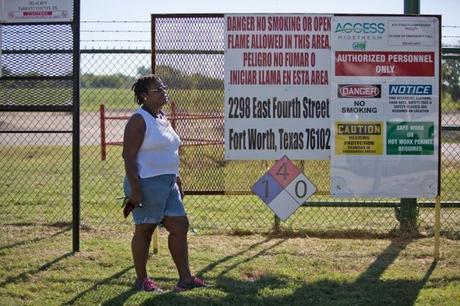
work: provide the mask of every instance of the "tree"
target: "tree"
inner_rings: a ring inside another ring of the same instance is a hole
[[[97,75],[90,73],[81,75],[80,79],[81,87],[84,88],[130,88],[131,84],[134,82],[134,78],[129,76],[117,73],[118,74],[106,75]]]
[[[166,65],[157,65],[156,68],[156,73],[161,76],[161,78],[170,88],[181,89],[223,89],[223,80],[221,79],[211,77],[198,73],[194,73],[190,75],[170,66]],[[150,70],[146,67],[142,66],[137,69],[138,75],[142,75],[149,74]]]
[[[442,61],[442,87],[443,91],[449,94],[454,101],[460,101],[460,58],[458,59],[446,59]]]
[[[137,68],[137,77],[140,77],[141,76],[150,74],[151,72],[150,68],[149,68],[145,66],[141,66]]]

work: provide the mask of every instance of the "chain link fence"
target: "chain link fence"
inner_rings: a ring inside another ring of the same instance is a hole
[[[2,242],[15,241],[9,245],[2,244],[2,249],[27,242],[23,236],[24,232],[36,234],[37,241],[42,237],[65,233],[71,230],[72,218],[73,152],[73,112],[78,96],[78,52],[76,47],[78,27],[71,21],[58,23],[0,24],[0,69],[0,207],[3,215],[0,221]]]
[[[166,18],[154,18],[155,28],[154,34],[155,50],[152,62],[150,50],[105,50],[86,50],[82,56],[82,72],[103,69],[108,66],[122,75],[132,76],[148,72],[151,66],[163,77],[170,88],[169,93],[172,102],[166,109],[173,124],[183,140],[181,151],[181,175],[187,195],[185,202],[193,228],[210,231],[262,232],[270,231],[277,222],[272,213],[250,190],[251,186],[273,165],[274,161],[225,161],[223,151],[223,34],[223,20],[221,16],[206,15],[201,17],[179,18],[173,16]],[[309,203],[280,225],[282,229],[311,232],[361,231],[368,233],[387,233],[399,227],[398,216],[399,199],[388,198],[379,200],[350,199],[338,200],[329,196],[329,161],[296,161],[296,163],[318,188],[317,194],[312,197]],[[108,178],[113,187],[101,186],[99,193],[88,194],[87,202],[100,203],[94,207],[87,206],[88,214],[82,213],[83,222],[94,221],[104,225],[107,221],[104,210],[114,201],[113,190],[121,192],[120,181],[123,174],[121,155],[122,128],[128,116],[136,106],[130,91],[119,88],[129,88],[132,80],[128,80],[116,89],[82,88],[82,96],[87,97],[81,101],[95,109],[98,104],[105,104],[105,141],[113,143],[106,146],[107,159],[103,162],[99,161],[98,146],[86,149],[96,160],[88,159],[88,179],[96,167],[102,167],[114,175]],[[452,236],[457,236],[460,223],[458,170],[460,157],[459,132],[458,102],[447,102],[455,107],[442,113],[443,132],[442,147],[442,231]],[[434,224],[433,199],[419,199],[418,224],[421,231],[432,232]],[[87,126],[82,118],[82,125]]]
[[[81,50],[80,126],[81,222],[84,228],[117,230],[131,225],[131,221],[123,219],[121,210],[122,184],[124,172],[120,146],[126,121],[136,107],[130,87],[138,75],[150,72],[152,68],[161,75],[169,86],[170,103],[165,109],[183,141],[181,149],[181,175],[186,193],[185,203],[193,229],[205,232],[269,232],[277,222],[269,208],[256,196],[250,193],[251,186],[273,165],[274,161],[225,161],[223,145],[223,18],[209,15],[191,20],[186,18],[163,18],[155,20],[155,53],[151,54],[150,50]],[[71,225],[72,137],[67,132],[72,129],[71,113],[64,109],[60,112],[13,112],[4,110],[15,98],[17,82],[8,83],[7,79],[1,83],[0,105],[4,107],[0,114],[0,149],[2,156],[0,163],[0,204],[2,208],[2,226],[13,224],[45,224],[65,227]],[[382,199],[369,201],[362,199],[334,199],[329,194],[329,161],[296,161],[295,163],[318,188],[310,203],[302,207],[285,222],[280,223],[281,229],[309,233],[361,232],[369,236],[385,234],[399,228],[398,215],[399,199]],[[458,238],[460,225],[460,129],[459,103],[445,98],[442,105],[441,186],[442,209],[441,214],[442,233],[450,237]],[[41,96],[58,105],[65,105],[66,85],[51,77],[50,81],[59,82],[38,86],[22,85],[21,97]],[[433,199],[419,199],[418,222],[420,230],[431,234],[434,226]],[[57,75],[65,77],[67,69],[53,68]],[[35,79],[41,71],[29,71]],[[3,80],[8,73],[18,73],[13,69],[3,73]],[[43,65],[47,67],[54,64],[45,61]],[[3,39],[7,36],[3,27]],[[2,57],[9,56],[3,52]]]

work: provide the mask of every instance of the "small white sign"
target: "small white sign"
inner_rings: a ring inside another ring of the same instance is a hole
[[[69,22],[73,20],[73,0],[40,0],[36,1],[28,0],[1,0],[0,17],[0,21],[4,23],[13,23],[36,22]]]
[[[422,20],[423,21],[403,19],[402,18],[397,20],[388,20],[388,37],[390,46],[434,46],[436,40],[435,33],[436,21]]]

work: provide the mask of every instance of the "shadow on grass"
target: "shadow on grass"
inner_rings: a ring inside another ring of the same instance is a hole
[[[30,276],[41,272],[47,270],[55,264],[68,257],[74,254],[70,252],[69,252],[58,257],[51,261],[46,263],[39,267],[39,268],[26,271],[21,273],[16,276],[7,277],[5,281],[1,282],[0,283],[0,288],[4,287],[9,284],[14,283],[21,281],[21,282],[25,282],[29,280]]]
[[[68,252],[46,263],[35,269],[27,270],[15,276],[11,276],[0,282],[0,288],[7,286],[9,284],[19,282],[24,282],[28,281],[30,277],[43,271],[47,270],[57,263],[72,255],[72,252]],[[52,239],[58,236],[62,235],[71,230],[71,226],[66,223],[59,222],[57,223],[46,224],[46,226],[56,228],[62,228],[62,229],[52,234],[16,242],[6,245],[0,246],[0,254],[3,251],[14,248],[19,247],[26,244],[38,243],[44,240]],[[21,227],[26,226],[35,226],[38,224],[32,223],[17,223],[15,224],[3,224],[9,226],[17,226]]]
[[[121,278],[124,273],[133,268],[133,266],[131,266],[109,277],[99,281],[90,288],[80,293],[65,304],[73,304],[80,299],[85,299],[85,295],[91,294],[103,285],[107,285],[115,281],[116,279]],[[210,264],[199,272],[198,275],[202,275],[229,260],[239,257],[252,250],[270,241],[271,237],[254,244],[242,251],[225,257]],[[183,301],[181,295],[171,292],[166,291],[165,293],[157,294],[152,293],[153,300],[148,299],[144,302],[148,304],[165,303],[171,305],[171,302],[181,304]],[[123,305],[130,297],[138,292],[133,287],[128,290],[124,291],[113,297],[102,302],[101,305]],[[288,239],[284,239],[269,247],[268,247],[251,257],[244,257],[238,262],[229,267],[222,273],[226,273],[235,268],[239,265],[254,259],[281,244]],[[158,278],[157,276],[156,281],[170,281],[170,279]],[[275,278],[271,280],[265,280],[269,283],[273,283],[277,281]],[[202,302],[211,302],[205,300]],[[189,301],[194,303],[198,301]]]
[[[414,305],[420,291],[426,284],[436,267],[438,263],[434,260],[421,279],[386,279],[381,277],[385,272],[396,260],[400,254],[415,238],[403,239],[394,239],[366,270],[353,282],[330,279],[324,279],[313,282],[307,282],[292,280],[289,276],[281,277],[268,274],[246,279],[238,279],[228,276],[229,272],[244,264],[268,253],[289,239],[285,238],[267,246],[273,237],[267,237],[262,240],[249,246],[243,250],[224,257],[211,263],[198,272],[198,275],[204,275],[231,261],[231,265],[227,266],[213,279],[206,279],[215,285],[210,288],[202,289],[203,293],[179,294],[170,291],[162,294],[141,295],[136,303],[142,305],[275,305]],[[96,283],[91,287],[80,293],[65,304],[77,303],[100,294],[98,287],[102,285],[110,285],[122,278],[125,273],[134,267],[130,266]],[[121,305],[127,302],[131,296],[138,292],[131,288],[129,290],[119,291],[115,296],[102,299],[102,305]],[[291,294],[282,294],[285,289],[296,288]],[[267,292],[260,294],[267,290],[275,291],[274,296],[267,296]],[[247,255],[247,253],[262,248],[255,254]]]
[[[234,254],[226,256],[221,259],[209,264],[209,265],[204,268],[196,274],[200,276],[212,270],[216,267],[230,260],[243,255],[248,252],[272,240],[273,238],[269,237],[264,240],[254,244],[244,250]],[[287,240],[287,238],[280,241],[273,245],[259,252],[255,255],[251,257],[246,258],[233,265],[220,274],[226,273],[235,268],[239,265],[243,263],[248,262],[264,254],[271,249],[272,249],[281,244]]]
[[[46,239],[50,239],[65,233],[71,230],[72,229],[71,225],[66,225],[63,229],[57,232],[47,236],[39,237],[31,239],[20,241],[6,245],[0,246],[0,251],[20,246],[25,244],[38,242]],[[22,226],[25,224],[21,224],[18,226]],[[17,226],[19,225],[15,224],[13,225]],[[29,226],[29,223],[25,225]]]
[[[261,297],[259,293],[267,289],[283,291],[292,280],[288,278],[274,277],[270,275],[253,280],[241,280],[227,277],[226,273],[240,264],[251,260],[262,255],[270,249],[282,243],[283,241],[262,250],[250,258],[243,258],[237,263],[228,268],[216,277],[214,289],[225,293],[216,295],[206,294],[199,297],[169,293],[158,296],[153,296],[149,299],[144,301],[142,305],[208,305],[215,304],[232,305],[236,304],[240,305],[326,305],[414,305],[420,291],[429,279],[436,267],[438,261],[433,261],[422,279],[418,280],[403,279],[397,280],[386,280],[381,278],[383,274],[391,264],[395,261],[400,254],[414,239],[394,239],[391,243],[361,275],[353,282],[344,282],[337,280],[326,279],[310,283],[304,283],[291,294],[287,295],[268,297]],[[248,250],[224,258],[209,265],[199,272],[203,273],[208,272],[228,259],[241,255]],[[268,241],[268,239],[250,247],[249,250]]]
[[[130,270],[135,266],[131,265],[116,273],[95,283],[89,288],[81,292],[63,305],[69,305],[73,304],[86,295],[91,292],[98,290],[98,287],[109,284],[116,280],[120,278],[126,273]],[[110,300],[112,304],[107,304],[108,300],[102,304],[109,305],[116,305],[123,304],[129,297],[137,292],[133,287],[131,289],[121,293],[116,297]]]

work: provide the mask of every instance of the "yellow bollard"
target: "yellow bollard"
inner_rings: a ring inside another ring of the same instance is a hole
[[[159,226],[157,226],[154,231],[152,241],[152,251],[154,255],[158,254],[159,246]]]
[[[439,194],[436,198],[435,209],[435,226],[434,233],[435,243],[434,256],[435,260],[439,259],[440,239],[440,214],[441,206],[440,202],[440,198]]]

